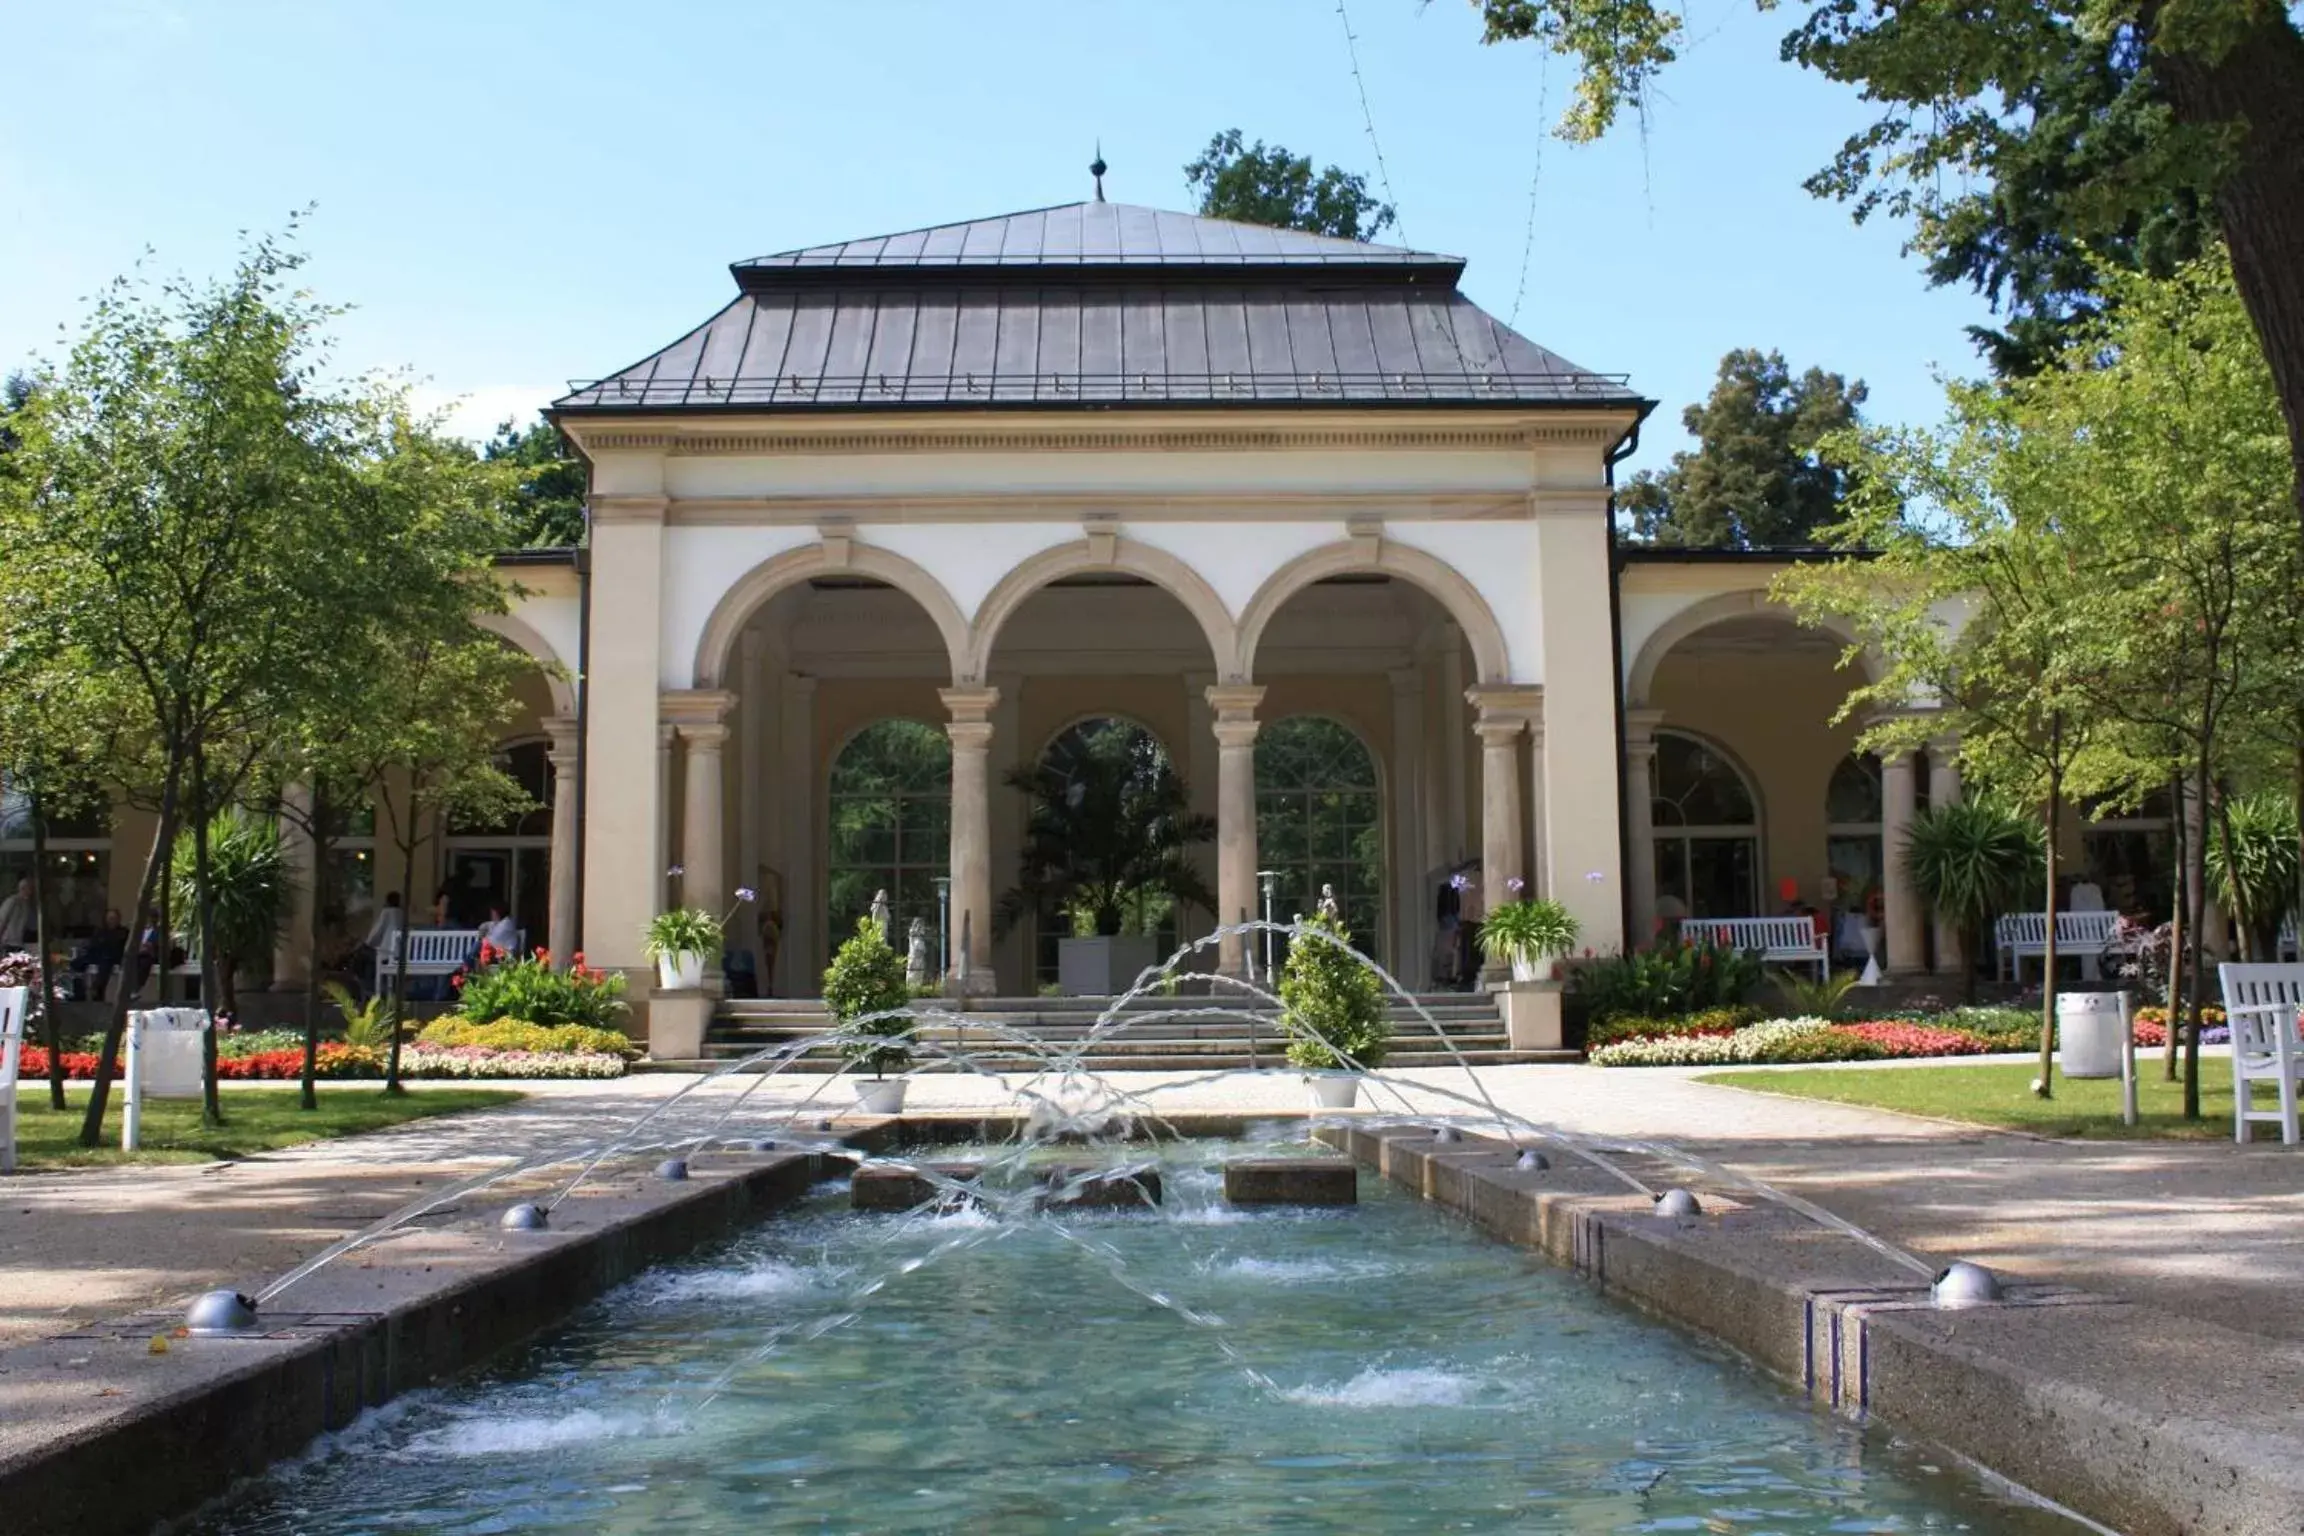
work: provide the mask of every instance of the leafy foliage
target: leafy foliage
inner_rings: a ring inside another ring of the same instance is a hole
[[[508,417],[481,451],[484,462],[514,471],[504,482],[500,505],[502,521],[521,547],[571,547],[584,543],[586,533],[585,502],[588,486],[586,467],[554,425],[540,418],[521,429]]]
[[[1503,903],[1490,910],[1478,933],[1482,952],[1492,958],[1534,960],[1564,955],[1572,950],[1581,931],[1577,920],[1561,903],[1548,899],[1536,898]]]
[[[294,898],[293,882],[276,821],[230,808],[210,820],[207,843],[208,893],[218,967],[232,970],[270,962]],[[171,865],[173,884],[171,900],[177,932],[192,950],[201,937],[200,892],[196,884],[193,835],[189,829],[179,835]]]
[[[1780,970],[1771,979],[1773,985],[1796,1015],[1835,1017],[1848,995],[1861,979],[1858,973],[1844,970],[1819,979],[1799,972]]]
[[[1683,411],[1683,426],[1699,440],[1696,452],[1677,452],[1664,472],[1640,471],[1619,491],[1618,504],[1636,538],[1668,545],[1757,548],[1814,544],[1819,530],[1839,521],[1846,472],[1819,450],[1828,437],[1857,425],[1867,386],[1812,367],[1795,378],[1780,352],[1737,349],[1723,356],[1711,396]]]
[[[647,925],[644,946],[644,956],[653,960],[682,955],[696,955],[708,962],[720,954],[725,942],[724,924],[713,913],[697,908],[681,908],[658,914]]]
[[[589,967],[579,954],[567,971],[554,970],[547,955],[500,958],[459,976],[456,1005],[464,1019],[486,1023],[506,1021],[546,1028],[577,1027],[610,1034],[626,1010],[624,974]],[[501,1045],[502,1049],[592,1049],[596,1047],[544,1047]],[[430,1043],[489,1044],[478,1040]],[[430,1039],[429,1030],[418,1039]]]
[[[2299,830],[2296,804],[2289,795],[2260,792],[2226,799],[2218,807],[2216,831],[2206,839],[2205,852],[2217,897],[2229,911],[2245,916],[2251,929],[2250,953],[2259,958],[2270,959],[2270,942],[2282,919],[2295,905],[2298,887]]]
[[[343,982],[330,980],[322,983],[324,993],[338,1014],[342,1036],[345,1044],[381,1049],[389,1044],[393,1027],[387,1012],[389,999],[380,995],[361,1000]]]
[[[621,1030],[572,1023],[553,1025],[506,1017],[489,1020],[466,1016],[451,1016],[429,1022],[417,1036],[416,1045],[441,1048],[465,1048],[528,1053],[559,1053],[635,1055],[638,1049]]]
[[[1317,912],[1303,919],[1304,931],[1291,936],[1277,992],[1283,1005],[1278,1024],[1288,1040],[1287,1053],[1290,1063],[1305,1070],[1329,1070],[1347,1067],[1375,1070],[1387,1054],[1390,1032],[1383,985],[1372,968],[1351,948],[1350,935],[1338,918]]]
[[[1986,795],[1927,808],[1913,817],[1903,846],[1892,855],[1901,858],[1916,893],[1937,915],[1960,931],[1965,953],[1975,955],[1988,924],[2000,913],[2030,909],[2032,895],[2039,890],[2044,826]]]
[[[843,1043],[848,1058],[870,1068],[876,1076],[907,1067],[913,1056],[906,1038],[912,1027],[912,1018],[896,1012],[911,1004],[903,956],[891,948],[881,927],[868,916],[859,919],[855,933],[840,946],[822,980],[825,1007],[842,1027],[858,1031],[858,1037]]]
[[[1370,241],[1395,222],[1395,210],[1368,192],[1366,177],[1329,166],[1315,173],[1309,158],[1291,155],[1284,147],[1257,142],[1244,148],[1241,130],[1231,128],[1215,135],[1200,157],[1183,168],[1187,183],[1200,195],[1198,211],[1204,216],[1325,235],[1348,240]]]
[[[1762,980],[1762,966],[1757,954],[1702,940],[1692,942],[1671,938],[1649,947],[1584,960],[1570,971],[1570,999],[1593,1026],[1621,1016],[1652,1017],[1687,1014],[1741,1006]]]
[[[1005,933],[1028,912],[1056,909],[1074,915],[1090,932],[1107,936],[1122,933],[1133,915],[1141,927],[1152,903],[1177,902],[1213,912],[1217,901],[1191,860],[1190,850],[1215,838],[1214,818],[1191,811],[1187,786],[1150,733],[1123,721],[1101,719],[1068,735],[1037,765],[1012,771],[1007,782],[1027,793],[1030,803],[1018,883],[996,904],[994,932]]]
[[[1661,1017],[1617,1016],[1592,1025],[1586,1035],[1587,1048],[1594,1049],[1620,1041],[1703,1035],[1727,1036],[1758,1020],[1756,1011],[1746,1007],[1712,1009],[1684,1015]]]

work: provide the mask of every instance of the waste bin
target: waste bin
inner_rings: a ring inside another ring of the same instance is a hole
[[[2057,1004],[2060,1067],[2065,1076],[2077,1079],[2119,1078],[2124,1038],[2122,995],[2116,992],[2065,992],[2058,995]]]

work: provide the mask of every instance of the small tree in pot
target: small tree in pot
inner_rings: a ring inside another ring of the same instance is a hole
[[[1282,1010],[1278,1024],[1288,1040],[1287,1055],[1290,1063],[1309,1072],[1373,1071],[1382,1064],[1387,1051],[1390,1032],[1383,987],[1376,973],[1350,946],[1350,935],[1331,906],[1300,922],[1302,930],[1290,942],[1279,985]],[[1354,1101],[1358,1079],[1344,1076],[1313,1079],[1315,1101],[1325,1107],[1346,1107]]]
[[[859,1101],[871,1112],[896,1113],[902,1106],[904,1082],[881,1082],[887,1070],[903,1071],[913,1061],[908,1035],[914,1020],[899,1012],[911,1003],[904,958],[888,945],[884,930],[871,916],[860,918],[855,933],[841,945],[823,979],[823,995],[827,1007],[844,1032],[840,1048],[852,1063],[872,1069],[874,1082],[859,1085]]]

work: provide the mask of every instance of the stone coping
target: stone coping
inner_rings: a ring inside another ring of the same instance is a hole
[[[1517,1146],[1488,1138],[1439,1143],[1430,1127],[1387,1122],[1317,1128],[1314,1134],[1395,1182],[1583,1275],[1625,1301],[1732,1347],[1828,1407],[1859,1417],[1874,1416],[2128,1536],[2292,1536],[2304,1525],[2304,1348],[2060,1286],[2012,1285],[2002,1303],[1953,1311],[1933,1308],[1922,1278],[1857,1241],[1776,1206],[1745,1201],[1633,1156],[1610,1157],[1657,1188],[1682,1183],[1702,1196],[1703,1216],[1665,1219],[1615,1179],[1560,1150],[1547,1171],[1517,1170]]]

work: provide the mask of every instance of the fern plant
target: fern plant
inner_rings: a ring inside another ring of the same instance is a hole
[[[1835,1018],[1846,997],[1861,979],[1858,973],[1844,970],[1819,979],[1788,970],[1779,970],[1772,979],[1794,1017]]]
[[[392,1033],[388,994],[381,994],[362,1001],[343,983],[331,980],[322,983],[322,990],[339,1015],[344,1041],[347,1045],[382,1049],[389,1045]]]

